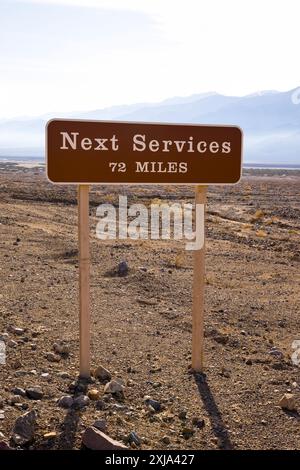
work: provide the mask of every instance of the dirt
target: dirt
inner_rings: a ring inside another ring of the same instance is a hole
[[[96,236],[96,207],[103,202],[118,203],[118,194],[128,194],[128,201],[149,204],[152,200],[193,202],[193,188],[180,186],[114,187],[104,186],[92,187],[90,209],[92,341],[92,368],[102,365],[108,369],[114,378],[122,378],[125,383],[124,398],[103,393],[105,384],[95,380],[87,388],[99,390],[104,403],[93,401],[83,410],[66,410],[57,406],[58,398],[73,393],[68,386],[78,377],[79,348],[78,331],[78,271],[76,187],[55,186],[46,181],[43,168],[25,168],[10,164],[2,164],[0,170],[0,291],[1,305],[0,334],[8,333],[8,340],[16,341],[15,347],[6,346],[6,365],[0,365],[0,431],[9,440],[16,419],[28,410],[36,409],[38,417],[35,438],[28,446],[32,449],[80,449],[82,432],[97,419],[106,419],[108,435],[128,445],[128,435],[134,430],[141,442],[130,446],[145,449],[300,449],[300,415],[295,411],[285,411],[278,404],[284,393],[293,393],[300,411],[300,369],[291,362],[292,342],[300,338],[299,303],[300,175],[296,172],[246,172],[241,182],[233,187],[210,187],[208,194],[206,237],[205,375],[191,373],[192,252],[185,251],[183,242],[173,241],[98,240]],[[40,387],[44,395],[41,401],[20,397],[20,404],[11,403],[13,387]],[[59,362],[49,362],[46,357],[57,340],[64,340],[70,348],[70,355],[62,355]],[[151,410],[145,401],[145,395],[161,403],[161,411]],[[127,261],[128,274],[120,277],[114,273],[121,261]],[[12,333],[10,326],[24,328],[23,334]],[[277,348],[282,354],[269,354]]]

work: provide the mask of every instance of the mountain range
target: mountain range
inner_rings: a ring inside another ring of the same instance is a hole
[[[0,120],[0,157],[30,157],[35,158],[44,156],[45,125],[48,120],[54,118],[101,120],[139,121],[181,123],[216,124],[227,124],[238,125],[243,129],[245,138],[244,147],[244,162],[250,164],[274,164],[287,165],[300,164],[300,105],[299,100],[300,92],[297,88],[286,92],[265,91],[241,97],[222,95],[214,92],[183,97],[174,97],[156,104],[143,103],[131,105],[115,106],[108,108],[82,112],[64,113],[52,113],[34,118],[20,118],[5,120]]]

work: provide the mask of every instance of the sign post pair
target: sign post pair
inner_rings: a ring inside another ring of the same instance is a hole
[[[195,204],[206,204],[207,185],[212,184],[235,184],[240,180],[242,161],[242,132],[237,126],[220,126],[99,121],[88,121],[55,119],[48,122],[46,132],[47,172],[48,179],[55,184],[74,184],[78,186],[79,279],[80,359],[80,377],[90,377],[90,279],[89,228],[89,184],[156,184],[195,185]],[[192,330],[192,368],[197,372],[201,372],[203,368],[204,334],[204,288],[205,266],[205,244],[199,249],[194,251]]]

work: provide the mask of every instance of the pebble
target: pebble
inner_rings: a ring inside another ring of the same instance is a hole
[[[51,378],[49,373],[42,373],[41,376],[42,379],[46,381],[49,381]]]
[[[96,407],[98,410],[102,410],[106,409],[107,405],[106,404],[103,400],[98,400],[96,403]]]
[[[7,329],[12,333],[20,336],[24,334],[25,330],[25,329],[17,327],[13,327],[11,326]]]
[[[2,333],[0,336],[0,340],[6,342],[8,340],[9,336],[9,334],[7,333]]]
[[[117,271],[118,276],[123,277],[123,276],[127,276],[129,269],[128,265],[126,261],[123,261],[119,263]]]
[[[59,362],[61,360],[61,356],[55,354],[51,352],[50,352],[46,354],[46,359],[50,362]]]
[[[153,388],[158,388],[162,386],[161,382],[153,382],[152,384]]]
[[[14,328],[14,329],[13,333],[20,336],[24,334],[25,330],[22,328],[16,328],[18,327]]]
[[[54,431],[46,433],[42,436],[46,439],[53,439],[57,437],[57,433]]]
[[[14,373],[15,377],[22,377],[28,374],[27,373],[25,370],[19,370]]]
[[[90,400],[95,401],[99,400],[101,395],[100,393],[101,392],[96,389],[92,389],[88,391],[88,396]]]
[[[269,350],[269,354],[281,360],[284,359],[284,355],[282,351],[275,347],[272,347],[270,351]]]
[[[72,377],[68,372],[62,371],[63,372],[59,372],[58,375],[60,378],[65,379],[72,379]]]
[[[137,434],[133,431],[131,432],[130,433],[127,439],[127,440],[130,444],[134,443],[135,445],[139,447],[141,444],[141,440]]]
[[[193,429],[188,427],[184,427],[181,432],[182,432],[183,437],[186,439],[190,438],[194,433],[194,430]]]
[[[121,395],[124,391],[124,386],[118,381],[114,379],[113,379],[105,385],[104,392],[105,393],[109,393],[116,394],[121,393]]]
[[[59,407],[67,409],[72,407],[73,403],[73,397],[69,395],[68,395],[61,397],[58,401],[58,405]]]
[[[24,398],[18,395],[15,395],[10,398],[9,403],[13,406],[19,404],[23,403],[22,402],[22,398]]]
[[[169,437],[170,436],[163,436],[162,441],[164,444],[169,445],[171,441]]]
[[[55,353],[66,356],[67,355],[69,354],[70,350],[69,346],[63,341],[60,341],[53,344],[53,349],[55,352]]]
[[[227,378],[230,378],[231,376],[231,371],[227,369],[224,367],[222,367],[221,371],[221,375]]]
[[[117,403],[114,403],[111,407],[112,410],[120,412],[118,411],[124,411],[128,409],[129,408],[125,405]]]
[[[14,387],[11,391],[14,395],[18,395],[24,397],[26,397],[26,391],[22,388],[18,387]]]
[[[11,339],[7,342],[8,347],[15,348],[18,346],[18,343],[15,341]]]
[[[150,398],[146,398],[145,400],[145,404],[149,407],[153,408],[153,410],[157,412],[161,411],[162,407],[161,403],[158,401]]]
[[[74,381],[68,385],[68,390],[72,393],[79,392],[84,392],[86,391],[86,387],[81,384],[80,382]]]
[[[94,377],[104,382],[105,381],[110,381],[112,377],[111,373],[105,368],[104,367],[100,365],[100,366],[96,368],[93,372]]]
[[[201,429],[205,426],[205,422],[204,419],[199,418],[195,417],[192,420],[193,425],[199,429]]]
[[[40,400],[42,399],[44,395],[41,388],[39,387],[33,387],[26,389],[26,393],[27,397],[33,400]]]
[[[90,401],[89,397],[85,395],[79,395],[78,397],[74,398],[73,403],[73,407],[76,409],[82,409],[88,406]]]
[[[107,424],[106,420],[102,419],[98,419],[100,420],[96,420],[93,424],[93,428],[94,427],[101,431],[105,433],[107,429]]]
[[[249,357],[247,360],[246,358],[245,364],[248,365],[252,365],[253,363],[251,359]]]
[[[33,440],[35,431],[36,421],[36,411],[32,410],[17,418],[15,422],[13,430],[12,439],[16,445],[20,445],[21,446],[29,443]]]
[[[0,420],[4,420],[5,418],[4,412],[0,412]]]
[[[20,369],[22,366],[22,364],[20,360],[19,359],[15,359],[17,360],[13,361],[11,365],[12,369]]]
[[[290,393],[285,393],[282,397],[279,402],[279,406],[283,409],[285,409],[291,411],[296,411],[297,409],[295,398],[295,395]]]
[[[179,412],[178,416],[180,420],[186,420],[187,418],[187,412],[184,410],[183,410]]]
[[[167,413],[163,413],[161,417],[162,421],[166,423],[170,423],[174,421],[174,417],[175,418],[173,414],[169,412],[165,412]]]
[[[152,373],[161,372],[161,370],[162,370],[160,366],[153,365],[149,371],[149,373]]]

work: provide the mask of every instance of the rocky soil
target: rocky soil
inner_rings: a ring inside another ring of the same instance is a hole
[[[90,206],[92,340],[92,366],[94,374],[90,381],[78,381],[78,268],[76,187],[51,186],[46,180],[43,168],[25,168],[3,163],[0,169],[0,340],[5,344],[6,364],[0,364],[0,448],[59,449],[78,449],[107,437],[104,445],[121,445],[136,449],[300,449],[300,369],[291,359],[293,341],[300,339],[299,300],[300,175],[292,172],[265,175],[263,170],[254,176],[249,169],[239,185],[231,187],[209,187],[206,232],[207,237],[205,339],[205,375],[194,375],[191,370],[191,341],[192,253],[184,250],[184,242],[172,241],[97,240],[96,235],[96,207],[103,202],[118,203],[118,194],[127,194],[129,202],[149,203],[159,200],[192,202],[194,196],[192,187],[92,187]]]

